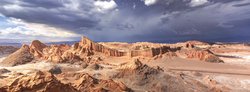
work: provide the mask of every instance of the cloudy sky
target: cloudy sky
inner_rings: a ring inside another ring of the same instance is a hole
[[[162,42],[174,42],[190,40],[237,42],[250,42],[250,0],[0,0],[0,41],[9,41],[13,40],[21,42],[25,42],[37,39],[47,42],[64,41],[70,41],[79,40],[82,35],[87,36],[96,41],[121,41],[132,42],[139,41]]]

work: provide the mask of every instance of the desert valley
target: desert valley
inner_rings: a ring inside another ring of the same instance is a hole
[[[108,92],[189,92],[250,92],[250,45],[237,43],[209,43],[198,41],[193,41],[181,42],[173,44],[154,43],[144,42],[131,43],[117,42],[95,42],[86,37],[82,37],[81,41],[72,45],[66,44],[60,44],[48,45],[43,43],[38,40],[34,40],[31,44],[25,45],[25,43],[22,47],[4,46],[0,46],[0,52],[1,56],[0,63],[0,92]]]

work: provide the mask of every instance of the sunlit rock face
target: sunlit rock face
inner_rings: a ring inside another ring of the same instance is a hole
[[[0,82],[0,91],[20,91],[24,90],[31,91],[43,91],[48,92],[52,91],[69,92],[97,92],[95,91],[127,92],[136,91],[134,92],[153,91],[158,92],[173,91],[188,92],[201,91],[208,92],[219,91],[238,90],[230,86],[240,85],[245,86],[244,91],[248,89],[246,83],[239,82],[248,80],[235,79],[228,87],[227,77],[223,75],[226,74],[232,77],[231,75],[244,76],[249,72],[246,72],[248,68],[240,67],[234,64],[240,65],[242,61],[238,62],[237,60],[247,59],[250,51],[248,45],[213,43],[209,43],[197,41],[190,41],[170,44],[143,42],[132,43],[110,42],[102,42],[98,43],[93,41],[86,37],[82,37],[81,41],[70,46],[66,44],[54,45],[47,45],[37,40],[33,41],[30,45],[23,45],[20,49],[6,57],[0,64]],[[226,80],[220,80],[224,78]]]
[[[129,45],[126,48],[129,50],[118,50],[115,48],[110,48],[104,44],[104,45],[95,42],[84,36],[83,36],[80,42],[76,43],[71,46],[65,44],[57,45],[52,45],[48,46],[38,40],[34,40],[31,44],[30,46],[24,46],[18,51],[13,55],[11,55],[4,60],[6,64],[6,62],[22,62],[21,64],[25,62],[31,62],[34,58],[36,59],[50,61],[55,63],[76,62],[83,61],[88,62],[97,61],[92,58],[100,58],[100,56],[109,57],[129,57],[127,58],[140,57],[151,58],[155,57],[158,58],[163,56],[164,55],[168,55],[166,56],[172,57],[180,55],[185,57],[186,58],[193,58],[209,62],[224,62],[221,60],[210,51],[205,49],[199,48],[199,46],[209,46],[209,44],[204,42],[194,41],[190,41],[183,43],[180,44],[182,45],[172,45],[148,43],[136,43]],[[12,59],[18,57],[19,53],[20,55],[24,55],[29,59],[25,60],[23,59],[11,60]],[[15,64],[10,64],[13,65],[17,65]],[[173,54],[168,54],[171,53]],[[174,54],[176,53],[177,55]]]
[[[223,63],[223,60],[220,59],[210,51],[209,50],[205,50],[193,49],[190,49],[186,50],[182,50],[178,52],[178,54],[182,54],[187,58],[191,58],[192,60],[192,58],[201,60],[202,61],[210,62],[219,63]]]
[[[38,40],[34,40],[34,42],[33,40],[30,46],[30,53],[31,53],[36,57],[41,58],[39,57],[43,57],[43,49],[47,47],[46,45]]]
[[[98,44],[94,42],[88,38],[86,37],[82,37],[81,42],[80,41],[78,46],[76,46],[76,49],[80,51],[82,53],[86,53],[88,55],[92,55],[96,52],[99,52],[109,56],[115,56],[120,57],[118,56],[123,56],[126,54],[123,52],[121,52],[117,50],[113,49],[111,49],[100,44]]]
[[[71,86],[70,85],[61,83],[55,76],[47,72],[43,72],[39,71],[29,76],[23,76],[13,81],[9,86],[5,88],[0,89],[7,92],[20,92],[24,90],[30,92],[34,92],[32,91],[39,92],[37,91],[44,92],[79,92],[76,89]]]
[[[1,63],[2,66],[14,66],[24,64],[30,62],[34,59],[34,57],[32,53],[30,53],[30,49],[28,45],[23,45],[21,48],[12,54],[11,54],[4,59]]]

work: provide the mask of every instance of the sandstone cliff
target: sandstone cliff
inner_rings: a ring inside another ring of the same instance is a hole
[[[217,63],[223,63],[224,61],[220,59],[210,51],[209,50],[197,49],[189,49],[187,50],[182,50],[177,53],[179,53],[183,54],[186,58],[193,58],[198,59],[202,61],[210,62]]]
[[[82,40],[78,43],[74,45],[74,49],[75,49],[81,53],[86,53],[88,55],[92,55],[97,52],[99,52],[109,56],[113,56],[120,57],[118,56],[123,56],[126,54],[123,52],[121,52],[117,50],[113,49],[111,49],[100,44],[94,42],[86,37],[82,37]]]
[[[163,44],[150,43],[146,43],[146,42],[142,43],[126,44],[128,50],[119,50],[112,48],[106,47],[109,45],[103,45],[95,42],[86,37],[82,37],[81,41],[71,46],[67,45],[54,45],[48,46],[41,42],[37,40],[33,41],[30,46],[26,46],[26,49],[27,48],[25,53],[31,54],[35,59],[45,60],[57,63],[64,63],[68,62],[72,63],[82,61],[89,62],[93,61],[93,57],[95,56],[114,57],[118,57],[127,56],[131,58],[134,57],[143,57],[152,58],[157,56],[158,58],[162,56],[163,54],[168,55],[168,53],[174,53],[179,52],[183,54],[188,58],[197,58],[200,60],[202,60],[210,62],[222,62],[219,58],[209,51],[201,50],[198,48],[193,48],[197,45],[208,45],[208,43],[199,42],[195,41],[192,41],[184,43],[184,46],[174,46]],[[6,58],[5,63],[7,59],[9,63],[12,58],[13,58],[13,54],[11,59],[10,57]],[[18,59],[19,63],[22,59]],[[18,60],[14,61],[13,60],[11,61],[15,62]],[[27,60],[23,62],[28,62]],[[14,55],[18,55],[20,54],[16,54]],[[20,50],[19,52],[16,53],[20,53]]]
[[[155,56],[164,54],[168,52],[175,52],[181,49],[180,48],[180,47],[171,48],[170,46],[160,46],[156,47],[142,46],[136,46],[135,48],[130,51],[129,56],[131,57],[135,57],[139,56],[144,57],[149,57],[151,58]]]
[[[29,45],[30,50],[30,54],[31,53],[36,57],[41,58],[39,57],[43,57],[43,49],[47,47],[47,46],[38,40],[34,40],[34,42],[33,40],[30,46]]]

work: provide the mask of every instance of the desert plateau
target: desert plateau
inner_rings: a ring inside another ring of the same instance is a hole
[[[250,45],[246,44],[220,43],[209,43],[198,41],[190,41],[171,44],[140,42],[135,43],[113,42],[95,42],[84,36],[83,36],[80,42],[75,43],[72,45],[65,44],[47,45],[35,39],[31,44],[27,45],[25,44],[19,48],[9,46],[1,46],[0,79],[0,91],[3,92],[107,92],[105,91],[114,92],[187,92],[246,92],[250,91],[250,72],[249,74],[250,66],[249,56],[250,54]]]

